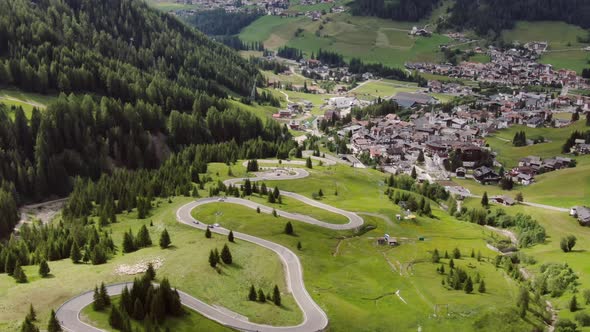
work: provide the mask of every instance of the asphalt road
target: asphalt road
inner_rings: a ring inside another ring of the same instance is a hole
[[[234,232],[234,238],[253,243],[273,251],[279,256],[283,263],[286,279],[287,291],[291,293],[303,313],[304,319],[301,324],[294,326],[274,326],[252,323],[238,315],[232,315],[228,312],[209,305],[179,290],[182,304],[221,324],[238,330],[249,331],[263,331],[274,332],[278,331],[293,332],[300,332],[323,331],[328,327],[328,318],[326,314],[314,301],[305,288],[301,264],[297,255],[287,248],[273,242],[242,233]],[[354,213],[339,209],[291,192],[281,191],[282,195],[299,200],[309,205],[335,213],[343,215],[349,219],[348,224],[330,224],[305,215],[298,214],[281,211],[276,211],[283,217],[323,227],[338,230],[353,229],[363,225],[363,219]],[[84,323],[79,319],[80,311],[93,302],[93,291],[89,291],[71,299],[62,305],[55,314],[65,330],[80,332],[96,332],[101,330]],[[191,211],[195,208],[205,204],[221,202],[219,197],[211,197],[197,200],[180,207],[177,211],[177,221],[198,229],[204,230],[209,226],[191,217]],[[274,171],[259,173],[251,181],[302,179],[310,174],[304,169],[292,169],[290,173]],[[261,212],[272,213],[272,208],[245,199],[229,197],[221,199],[224,203],[239,204],[253,209],[260,208]],[[117,295],[121,293],[125,285],[132,285],[132,283],[108,285],[107,290],[110,295]],[[222,227],[215,227],[210,230],[217,234],[227,235],[230,231]],[[225,180],[226,184],[241,182],[244,178]]]

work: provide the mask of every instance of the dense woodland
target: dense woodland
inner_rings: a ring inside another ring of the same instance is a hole
[[[186,22],[195,27],[205,34],[212,36],[220,36],[235,35],[239,33],[242,29],[250,24],[264,14],[258,11],[229,13],[222,9],[213,9],[215,10],[200,11],[193,15],[187,16],[185,19]]]
[[[246,95],[251,89],[256,69],[230,49],[212,41],[196,30],[190,28],[173,17],[150,8],[142,1],[130,0],[67,0],[61,1],[41,0],[34,2],[23,0],[7,0],[0,2],[0,84],[17,86],[25,90],[45,93],[49,91],[74,92],[92,92],[131,102],[141,99],[165,107],[167,111],[184,108],[191,103],[198,91],[225,97],[228,89]]]
[[[364,16],[376,16],[381,18],[385,18],[402,21],[417,21],[428,16],[432,11],[440,2],[440,0],[401,0],[397,1],[375,0],[355,0],[351,5],[353,15]]]
[[[33,3],[22,0],[0,1],[0,85],[16,86],[28,91],[62,93],[42,112],[35,108],[29,120],[21,108],[0,107],[0,237],[8,236],[18,219],[16,206],[28,202],[66,196],[75,188],[75,177],[96,181],[111,177],[129,185],[124,189],[104,193],[109,199],[92,196],[101,210],[88,209],[83,213],[65,214],[66,222],[84,226],[89,221],[76,219],[92,215],[112,217],[113,213],[149,204],[153,197],[187,193],[187,170],[215,161],[230,162],[242,157],[254,158],[287,155],[294,145],[287,130],[273,121],[266,122],[223,97],[231,90],[245,96],[249,95],[256,77],[261,80],[254,63],[243,59],[235,52],[211,40],[175,19],[147,7],[143,2],[131,0],[87,1],[40,1]],[[259,102],[276,104],[278,100],[267,94],[255,94]],[[180,159],[190,160],[190,164],[176,162]],[[191,148],[178,155],[186,146]],[[132,183],[144,183],[139,188]]]
[[[449,10],[449,18],[439,28],[473,29],[479,34],[494,38],[498,36],[500,31],[514,27],[515,22],[519,20],[532,21],[563,21],[586,28],[590,28],[590,2],[583,0],[482,0],[478,1],[468,0],[457,0]],[[374,16],[401,21],[418,21],[428,17],[434,9],[443,2],[439,0],[403,0],[397,1],[375,0],[355,0],[351,5],[353,15],[368,16]]]
[[[489,34],[493,35],[499,32],[503,29],[508,29],[512,28],[517,20],[535,21],[552,20],[564,21],[571,24],[578,25],[584,28],[590,28],[590,2],[583,0],[484,0],[477,1],[467,0],[457,0],[452,12],[449,23],[455,26],[473,29],[480,34],[484,35]]]

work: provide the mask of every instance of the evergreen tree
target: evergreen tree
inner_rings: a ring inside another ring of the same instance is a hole
[[[461,257],[461,253],[459,249],[457,248],[456,247],[453,251],[453,257],[456,259],[460,259]]]
[[[489,206],[489,202],[487,192],[484,192],[481,202],[481,205],[485,208],[487,208]]]
[[[473,292],[473,283],[471,277],[468,277],[465,283],[464,289],[465,293],[469,294]]]
[[[325,196],[324,195],[322,189],[320,188],[318,192],[318,196],[321,197]]]
[[[256,211],[257,213],[261,213],[260,207],[257,207]]]
[[[50,272],[50,269],[46,260],[42,260],[39,265],[39,275],[44,278],[48,276]]]
[[[121,313],[117,307],[116,306],[112,306],[109,316],[109,325],[113,328],[118,330],[122,330],[125,326],[123,317],[122,317]]]
[[[25,283],[28,281],[25,273],[20,264],[21,263],[17,261],[16,265],[13,272],[13,277],[16,281],[18,283]]]
[[[105,306],[109,306],[111,303],[110,296],[109,296],[105,285],[102,281],[99,292],[99,296],[100,296],[104,305]]]
[[[148,263],[147,268],[145,274],[148,280],[152,281],[155,280],[156,274],[156,272],[154,268],[152,262]]]
[[[486,291],[485,285],[485,281],[483,280],[481,280],[479,284],[478,291],[480,293],[485,293]]]
[[[229,247],[225,244],[221,252],[221,260],[222,260],[224,264],[232,264],[232,256]]]
[[[143,319],[145,315],[144,311],[144,307],[140,299],[138,298],[135,299],[133,314],[132,315],[132,316],[134,319],[139,320],[143,320]]]
[[[257,299],[257,294],[254,285],[251,285],[249,292],[248,299],[251,301],[256,301]]]
[[[300,241],[298,241],[297,245],[297,249],[301,251],[302,249],[302,245]]]
[[[82,258],[82,255],[79,247],[77,243],[78,242],[74,240],[71,247],[70,253],[70,257],[72,261],[74,264],[78,264]]]
[[[218,262],[218,260],[215,255],[213,250],[211,250],[210,253],[209,258],[208,260],[211,267],[215,268]]]
[[[417,168],[413,167],[411,172],[411,176],[414,180],[415,179],[417,178],[417,174],[416,169]]]
[[[575,294],[571,299],[568,306],[570,311],[570,312],[574,312],[578,310],[577,298]]]
[[[129,229],[129,231],[124,234],[123,243],[122,248],[123,246],[123,252],[126,253],[130,253],[135,251],[136,250],[135,243],[133,235],[131,231],[131,229]]]
[[[272,299],[275,305],[280,306],[281,306],[281,297],[279,289],[277,285],[275,285],[273,290],[273,294]]]
[[[273,191],[273,195],[275,199],[279,199],[280,197],[280,192],[278,188],[279,187],[275,187]]]
[[[207,238],[211,238],[212,236],[212,232],[211,232],[209,227],[207,227],[205,233],[205,237]]]
[[[31,302],[29,309],[29,312],[25,318],[33,322],[36,321],[36,313],[32,304]]]
[[[451,258],[449,262],[449,265],[450,269],[454,269],[454,262],[452,258]]]
[[[258,292],[258,299],[257,297],[258,302],[266,302],[266,297],[262,289],[259,289]]]
[[[98,287],[95,286],[95,288],[93,298],[94,302],[93,303],[93,309],[96,311],[102,311],[105,307],[105,305],[103,297],[100,295]]]
[[[47,332],[62,332],[62,330],[61,326],[58,321],[56,317],[55,311],[52,308],[50,315],[48,324],[47,328]]]
[[[152,241],[148,230],[146,226],[142,225],[136,237],[136,246],[139,248],[148,247],[152,245]]]
[[[432,262],[435,263],[439,263],[440,259],[440,257],[439,253],[437,249],[434,249],[432,256]]]
[[[289,235],[293,235],[294,233],[293,225],[292,225],[290,221],[286,223],[285,228],[285,234]]]
[[[312,161],[310,157],[307,157],[306,162],[306,167],[310,169],[314,168],[313,167]]]
[[[228,241],[233,243],[234,241],[234,237],[233,232],[231,229],[228,235]]]
[[[417,162],[421,164],[425,162],[425,158],[424,154],[422,150],[420,150],[417,160]]]
[[[166,228],[162,231],[159,242],[159,244],[162,249],[165,249],[169,247],[171,243],[171,240]]]
[[[26,318],[21,327],[21,332],[39,332],[39,330],[33,323],[33,322],[27,319]]]

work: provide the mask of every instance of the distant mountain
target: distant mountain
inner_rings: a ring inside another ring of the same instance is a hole
[[[43,0],[2,0],[0,4],[0,84],[17,86],[23,89],[45,93],[51,90],[63,92],[92,92],[129,101],[141,99],[164,106],[168,103],[178,109],[192,101],[196,90],[216,95],[224,95],[230,90],[246,96],[251,91],[253,78],[257,70],[232,50],[209,39],[199,32],[186,26],[173,17],[148,7],[142,0],[65,0],[61,1]],[[171,97],[169,101],[161,99],[163,95]]]
[[[457,0],[448,10],[449,18],[440,26],[441,28],[472,29],[482,35],[495,35],[503,29],[509,29],[513,27],[515,22],[519,20],[534,21],[546,20],[555,21],[562,21],[590,29],[590,1],[585,0]],[[353,15],[365,15],[404,21],[417,21],[428,17],[434,9],[443,4],[443,0],[401,0],[397,1],[377,0],[356,0],[351,3]]]

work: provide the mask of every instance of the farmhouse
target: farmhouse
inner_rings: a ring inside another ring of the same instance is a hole
[[[502,196],[498,196],[492,197],[492,201],[497,202],[495,203],[501,204],[507,206],[511,206],[516,204],[516,201],[510,197],[509,197],[505,195],[500,195]]]
[[[376,242],[380,245],[384,245],[395,246],[399,245],[397,238],[393,237],[391,237],[387,234],[386,233],[383,237],[379,237]]]
[[[577,218],[580,224],[581,225],[586,226],[590,225],[590,209],[589,207],[581,206],[575,206],[577,207],[573,207],[570,211],[570,215],[571,215]]]
[[[492,169],[486,166],[482,166],[474,170],[473,176],[476,181],[483,184],[495,183],[499,182],[501,178],[499,174],[497,173]]]

